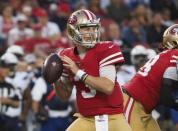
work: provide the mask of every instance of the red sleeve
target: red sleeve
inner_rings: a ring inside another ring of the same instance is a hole
[[[173,50],[171,54],[170,62],[170,66],[175,66],[173,67],[177,66],[178,55],[178,51],[177,50]]]
[[[118,45],[111,42],[104,42],[106,43],[102,43],[98,46],[99,54],[99,66],[101,67],[109,65],[118,64],[124,63],[124,58],[121,51],[119,46]]]

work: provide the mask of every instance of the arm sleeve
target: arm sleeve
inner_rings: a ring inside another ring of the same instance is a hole
[[[112,81],[114,84],[116,77],[116,69],[114,65],[106,65],[108,66],[101,67],[99,71],[101,77],[105,77]]]
[[[178,81],[178,77],[177,68],[173,66],[172,67],[168,67],[165,71],[163,77],[164,78],[171,79],[177,81]]]

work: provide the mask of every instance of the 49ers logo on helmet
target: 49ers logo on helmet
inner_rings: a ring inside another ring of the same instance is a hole
[[[178,35],[178,26],[175,26],[170,29],[170,34],[174,35]]]
[[[77,22],[77,17],[74,15],[72,16],[68,19],[68,23],[73,25],[74,24]]]

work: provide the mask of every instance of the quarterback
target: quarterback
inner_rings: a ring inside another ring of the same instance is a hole
[[[131,129],[125,118],[123,114],[123,97],[119,85],[116,80],[116,66],[118,66],[124,62],[124,59],[119,47],[119,46],[109,41],[105,42],[99,42],[100,34],[100,22],[92,12],[88,10],[78,10],[71,14],[68,20],[67,26],[67,30],[69,38],[73,41],[74,47],[65,49],[59,52],[58,54],[63,61],[64,69],[62,77],[54,84],[56,93],[61,99],[66,100],[68,99],[71,93],[73,87],[75,84],[77,92],[76,96],[78,109],[79,112],[74,115],[78,117],[70,126],[67,131],[125,131],[131,131]]]
[[[124,110],[127,121],[129,122],[133,131],[160,131],[160,129],[157,123],[152,117],[150,113],[156,106],[159,103],[171,108],[178,109],[178,103],[175,98],[174,100],[173,92],[175,92],[177,87],[176,87],[178,83],[177,62],[178,56],[178,24],[176,24],[171,26],[164,32],[163,37],[163,41],[162,45],[164,49],[164,51],[160,53],[153,58],[151,59],[142,67],[140,69],[130,82],[124,85],[123,91],[124,93]]]

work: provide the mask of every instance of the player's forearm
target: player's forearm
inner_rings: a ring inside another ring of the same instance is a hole
[[[85,84],[87,84],[93,88],[108,95],[112,94],[114,87],[114,83],[110,80],[108,78],[102,77],[95,77],[88,75],[86,79],[85,80]]]
[[[70,98],[72,91],[72,87],[69,86],[69,85],[62,83],[58,81],[54,83],[54,87],[56,94],[61,100],[66,101]]]
[[[39,102],[34,100],[32,102],[32,110],[36,115],[39,111]]]
[[[23,105],[21,114],[20,118],[21,120],[25,120],[28,114],[31,104],[32,100],[31,102],[31,91],[28,87],[24,92],[23,97]]]
[[[17,100],[15,100],[9,99],[7,103],[7,105],[14,107],[19,107],[20,102]]]

